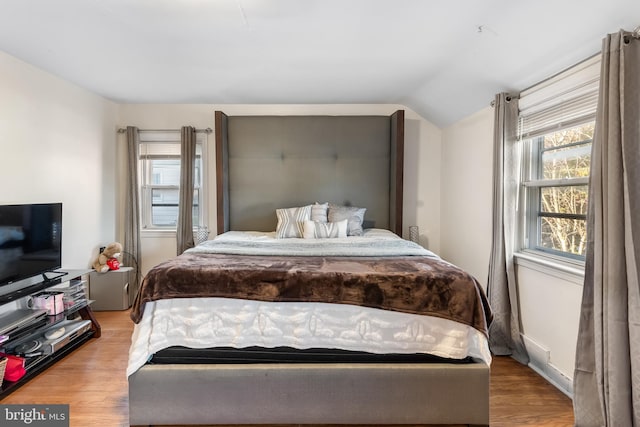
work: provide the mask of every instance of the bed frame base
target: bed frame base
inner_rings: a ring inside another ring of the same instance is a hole
[[[428,364],[355,364],[349,363],[325,364],[167,365],[146,365],[129,377],[129,417],[131,426],[152,425],[274,424],[392,424],[489,425],[489,366],[480,362],[467,364],[432,363]]]

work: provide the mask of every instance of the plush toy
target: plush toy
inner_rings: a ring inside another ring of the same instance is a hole
[[[121,244],[117,242],[113,242],[106,246],[103,251],[99,254],[97,258],[92,265],[95,270],[100,273],[105,273],[110,270],[115,270],[119,269],[119,261],[116,259],[120,256],[123,249]]]

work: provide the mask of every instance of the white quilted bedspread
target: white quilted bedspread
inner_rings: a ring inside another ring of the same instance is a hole
[[[335,348],[376,353],[427,353],[443,357],[458,359],[471,356],[490,364],[491,358],[486,337],[474,328],[444,319],[349,305],[319,303],[265,302],[218,298],[158,300],[147,304],[142,321],[135,325],[129,357],[127,375],[131,375],[146,363],[155,352],[170,346],[185,346],[195,348],[222,346],[239,348],[251,346],[273,347],[288,346],[295,348]]]

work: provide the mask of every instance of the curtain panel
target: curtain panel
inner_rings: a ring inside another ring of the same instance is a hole
[[[523,364],[527,364],[529,360],[521,335],[521,321],[519,313],[519,302],[514,263],[514,253],[516,230],[516,209],[518,201],[519,162],[520,156],[517,141],[518,99],[505,93],[496,94],[494,105],[493,209],[493,223],[492,246],[490,261],[487,294],[494,314],[494,318],[489,330],[489,342],[492,353],[498,355],[510,355]]]
[[[574,407],[576,426],[584,427],[599,426],[640,426],[640,278],[638,272],[640,261],[640,41],[638,35],[621,31],[608,35],[603,41],[600,88],[592,150],[587,226],[588,234],[584,285],[574,373]]]
[[[135,276],[132,290],[137,291],[138,287],[140,254],[140,203],[138,181],[139,141],[139,131],[137,127],[128,126],[126,130],[127,160],[126,195],[124,218],[124,252],[130,255],[133,259],[135,263]]]
[[[194,179],[196,156],[196,131],[194,127],[186,126],[181,128],[181,147],[179,201],[177,227],[177,255],[182,254],[185,250],[194,246],[193,219],[193,209]]]

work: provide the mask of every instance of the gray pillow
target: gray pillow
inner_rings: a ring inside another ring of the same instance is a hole
[[[362,236],[363,232],[363,228],[362,226],[366,209],[364,208],[345,206],[341,206],[330,204],[328,210],[328,222],[338,222],[345,219],[348,221],[347,230],[347,236]]]

